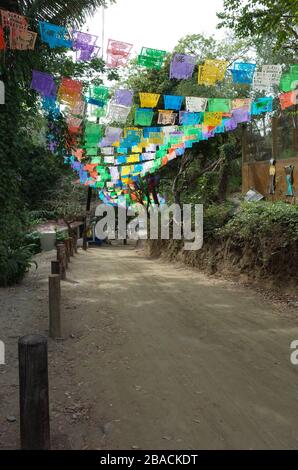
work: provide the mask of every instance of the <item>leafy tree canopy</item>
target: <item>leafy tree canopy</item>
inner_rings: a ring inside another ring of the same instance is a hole
[[[264,36],[270,36],[274,38],[274,44],[276,49],[291,49],[297,51],[298,47],[297,43],[298,37],[298,0],[224,0],[224,10],[217,15],[220,20],[218,27],[221,28],[225,27],[232,29],[239,38],[249,38],[255,43],[258,39]]]

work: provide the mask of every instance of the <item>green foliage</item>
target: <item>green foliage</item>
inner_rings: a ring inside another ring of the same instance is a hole
[[[298,241],[298,206],[289,204],[282,202],[273,203],[267,202],[258,202],[254,203],[244,203],[239,212],[222,228],[217,232],[220,237],[230,238],[240,246],[249,241],[251,247],[258,246],[264,238],[272,241],[276,247],[286,247],[292,241]]]
[[[0,232],[1,253],[0,276],[2,285],[7,285],[14,281],[20,280],[26,271],[31,255],[39,249],[36,238],[31,251],[27,246],[31,238],[35,239],[35,235],[30,235],[32,225],[28,211],[40,212],[37,218],[51,217],[61,212],[55,207],[55,214],[44,207],[44,200],[49,197],[49,191],[60,190],[58,182],[64,178],[73,180],[75,176],[63,160],[65,152],[65,139],[69,140],[64,115],[55,121],[57,133],[58,148],[54,156],[48,151],[46,137],[48,131],[47,122],[42,115],[39,95],[30,88],[33,69],[53,74],[57,86],[63,76],[82,80],[85,93],[89,83],[102,84],[102,74],[106,73],[108,79],[119,79],[116,70],[107,70],[102,59],[95,59],[89,62],[74,62],[68,52],[63,48],[51,49],[43,43],[38,35],[34,51],[20,51],[7,49],[5,53],[0,51],[0,79],[5,83],[5,105],[1,105],[0,124]],[[76,28],[83,24],[87,16],[93,14],[98,6],[108,6],[114,0],[74,0],[70,3],[57,0],[42,1],[38,0],[2,0],[1,8],[21,14],[28,18],[30,31],[38,31],[38,20],[44,20],[59,25]],[[69,207],[67,212],[74,212]]]
[[[68,233],[64,231],[60,231],[56,230],[56,242],[64,242],[69,237]]]
[[[59,0],[50,0],[46,1],[42,0],[18,0],[17,2],[14,0],[3,0],[1,3],[1,7],[13,11],[17,11],[21,14],[26,15],[32,22],[37,18],[56,24],[76,26],[81,26],[88,16],[92,16],[97,8],[101,6],[108,6],[109,3],[115,3],[115,0],[72,0],[71,2],[67,2]]]
[[[223,12],[218,13],[218,18],[222,21],[218,24],[220,28],[224,27],[231,28],[239,38],[248,38],[256,41],[260,38],[267,36],[272,37],[276,49],[287,49],[298,50],[297,44],[298,34],[297,28],[298,24],[298,0],[248,0],[244,2],[241,0],[224,0],[224,8]]]
[[[217,196],[218,182],[218,174],[214,172],[207,172],[197,179],[197,189],[195,193],[195,200],[191,202],[202,203],[206,205],[211,204],[215,201]]]
[[[0,243],[0,287],[6,287],[21,281],[25,274],[30,268],[34,263],[37,269],[37,263],[31,260],[35,249],[35,245],[31,245],[19,246],[17,248],[7,247]]]
[[[204,238],[209,241],[217,237],[217,231],[226,225],[233,215],[235,211],[233,204],[227,202],[223,204],[213,204],[204,209]]]
[[[297,268],[298,216],[298,206],[289,204],[282,202],[273,203],[265,202],[259,202],[255,203],[245,203],[239,210],[223,227],[216,230],[215,233],[218,241],[225,249],[222,257],[228,256],[233,264],[237,263],[241,270],[246,272],[253,271],[263,276],[275,276],[281,280],[297,278]]]
[[[40,252],[41,250],[40,233],[35,231],[36,232],[30,232],[25,235],[24,240],[26,246],[30,246],[32,249],[33,254],[36,254]]]
[[[230,172],[228,182],[228,193],[232,193],[239,192],[241,191],[242,181],[242,159],[240,156],[240,158],[233,160],[230,165]]]
[[[64,176],[63,178],[60,178],[56,185],[55,190],[48,191],[47,197],[44,201],[46,208],[54,214],[56,219],[61,218],[68,224],[80,219],[83,217],[85,211],[86,197],[86,188],[75,183],[70,175],[69,177]]]

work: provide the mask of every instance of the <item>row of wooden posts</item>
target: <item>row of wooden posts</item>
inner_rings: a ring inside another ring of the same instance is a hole
[[[22,450],[50,450],[50,444],[49,390],[48,381],[48,342],[46,337],[38,335],[31,335],[20,338],[18,345],[19,357],[19,382],[20,404],[20,437]],[[66,280],[66,273],[71,257],[77,253],[77,242],[76,238],[68,238],[62,243],[57,244],[57,259],[51,262],[51,274],[49,277],[49,337],[55,340],[62,338],[61,305],[61,280]]]
[[[49,336],[53,339],[57,339],[62,337],[61,324],[61,290],[60,281],[66,279],[66,271],[69,265],[70,260],[78,250],[77,249],[77,242],[76,238],[68,238],[62,243],[57,244],[57,259],[51,262],[51,274],[49,277]]]

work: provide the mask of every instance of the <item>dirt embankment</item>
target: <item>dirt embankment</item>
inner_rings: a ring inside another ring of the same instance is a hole
[[[261,247],[257,250],[251,247],[249,243],[244,244],[240,246],[234,243],[230,238],[226,240],[214,240],[205,242],[201,250],[195,251],[184,251],[184,242],[179,240],[150,240],[146,242],[145,249],[146,254],[151,258],[161,258],[168,261],[181,262],[186,265],[199,269],[209,275],[217,275],[257,287],[268,289],[272,289],[272,293],[289,295],[294,302],[298,300],[297,293],[298,272],[297,268],[298,262],[298,247],[296,243],[291,246],[281,247],[277,250],[272,248],[270,244],[270,240],[265,240]]]

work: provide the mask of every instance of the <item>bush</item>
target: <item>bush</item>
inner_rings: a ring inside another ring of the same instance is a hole
[[[56,242],[59,243],[63,242],[69,238],[69,236],[68,232],[64,231],[60,231],[56,230]]]
[[[12,248],[1,243],[0,248],[0,287],[6,287],[21,281],[25,274],[33,264],[38,265],[33,261],[32,263],[32,258],[35,247],[35,245],[31,245],[21,246],[16,248]]]
[[[256,203],[247,203],[243,205],[241,209],[224,227],[217,230],[217,235],[223,239],[226,240],[230,256],[237,262],[243,271],[258,271],[262,275],[273,276],[283,281],[297,278],[298,248],[298,206],[291,205],[281,202],[276,203],[262,202]]]
[[[24,242],[26,246],[30,245],[32,248],[34,254],[40,253],[41,251],[40,233],[35,231],[36,232],[33,232],[26,234],[24,238]]]
[[[252,246],[258,245],[261,239],[267,238],[271,240],[274,245],[281,247],[285,247],[290,243],[298,240],[298,205],[290,205],[283,202],[272,203],[266,202],[257,202],[255,203],[244,203],[240,211],[223,227],[217,230],[217,234],[226,238],[230,238],[239,244],[249,241]]]
[[[213,204],[204,209],[204,239],[209,240],[216,238],[218,229],[221,228],[230,220],[234,213],[234,207],[232,203],[225,203],[220,205],[216,204]]]

